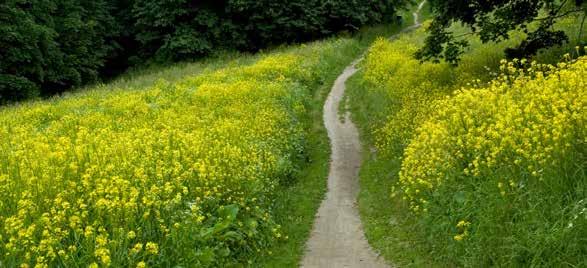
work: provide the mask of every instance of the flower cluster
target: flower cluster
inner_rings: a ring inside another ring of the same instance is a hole
[[[319,67],[321,54],[346,44],[332,41],[319,43],[288,52],[276,53],[264,57],[252,65],[232,67],[208,73],[173,84],[160,81],[150,89],[94,91],[55,100],[24,104],[0,110],[0,263],[9,266],[64,267],[77,266],[138,266],[184,264],[191,266],[219,265],[251,252],[262,250],[275,241],[285,236],[271,217],[271,201],[275,186],[293,172],[296,160],[303,151],[304,129],[299,118],[304,115],[310,93],[307,86],[317,79],[314,70]]]
[[[365,174],[367,181],[391,180],[391,201],[405,203],[418,226],[401,226],[410,232],[415,229],[413,238],[437,255],[439,260],[463,266],[516,266],[533,265],[556,266],[562,263],[585,264],[584,243],[581,238],[587,236],[587,220],[581,213],[587,209],[584,202],[587,182],[585,165],[587,134],[586,121],[587,57],[582,57],[584,49],[567,45],[542,51],[531,60],[502,60],[504,48],[514,44],[522,34],[514,32],[509,40],[495,44],[484,44],[476,38],[466,37],[471,44],[458,66],[417,62],[411,57],[426,35],[419,30],[402,35],[394,41],[380,39],[373,44],[363,62],[359,84],[350,91],[357,104],[352,104],[357,120],[368,133],[368,140],[374,140],[376,170]],[[576,30],[577,18],[572,18],[562,29],[568,32]],[[464,30],[460,26],[453,25],[456,34]],[[558,62],[562,57],[563,62],[555,65],[537,63]]]
[[[504,62],[504,70],[509,70],[506,74],[492,82],[487,88],[462,90],[453,97],[436,103],[437,112],[417,130],[417,135],[405,151],[400,178],[404,193],[410,201],[412,208],[416,210],[429,201],[430,195],[438,185],[451,182],[455,178],[465,178],[480,179],[496,178],[499,192],[506,194],[505,180],[510,188],[527,185],[546,180],[558,180],[560,172],[580,159],[575,158],[585,146],[587,134],[585,110],[587,106],[587,60],[584,56],[572,64],[561,63],[558,67],[545,68],[552,73],[546,74],[542,71],[533,71],[536,65],[525,71],[517,69],[510,63]],[[542,66],[538,69],[546,69]]]
[[[386,39],[378,39],[371,47],[363,64],[365,69],[363,77],[371,91],[380,91],[379,95],[384,96],[387,107],[386,120],[379,126],[374,127],[377,148],[384,154],[394,149],[400,150],[408,144],[413,135],[414,126],[426,120],[432,108],[432,103],[440,97],[445,96],[453,83],[452,78],[454,70],[446,64],[424,63],[422,64],[411,56],[419,49],[415,44],[420,33],[414,33],[403,37],[393,42]]]

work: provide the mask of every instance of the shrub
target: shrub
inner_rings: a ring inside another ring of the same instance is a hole
[[[0,74],[0,105],[12,101],[16,100],[32,98],[38,95],[39,90],[36,84],[25,78],[11,75]]]

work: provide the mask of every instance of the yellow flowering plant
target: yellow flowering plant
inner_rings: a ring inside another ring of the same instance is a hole
[[[548,261],[571,259],[580,260],[578,252],[570,249],[585,248],[581,237],[587,236],[587,217],[573,223],[573,228],[556,228],[571,218],[571,207],[585,199],[587,191],[587,177],[585,171],[587,139],[587,57],[581,57],[573,61],[552,66],[532,64],[526,69],[517,68],[519,61],[503,62],[502,69],[505,73],[485,87],[460,90],[452,97],[435,102],[434,113],[417,130],[414,138],[405,150],[401,168],[399,185],[411,208],[430,226],[464,217],[473,218],[473,224],[465,229],[461,222],[455,227],[430,227],[439,237],[444,233],[455,233],[454,240],[461,242],[466,240],[469,247],[484,251],[491,249],[493,258],[500,258],[499,263],[510,262],[505,245],[511,239],[527,250],[517,250],[511,254],[539,254],[548,254]],[[473,252],[462,248],[460,253]]]
[[[275,188],[280,183],[291,178],[304,152],[305,129],[302,122],[312,92],[310,87],[321,81],[322,56],[334,57],[338,49],[354,45],[350,38],[321,42],[264,56],[251,65],[230,67],[187,78],[173,84],[161,80],[148,89],[93,91],[48,101],[31,102],[0,109],[0,226],[0,262],[9,267],[21,265],[138,267],[175,265],[220,266],[247,258],[284,237],[279,226],[273,221],[271,207]]]
[[[425,261],[432,260],[459,266],[557,266],[562,263],[579,264],[587,263],[584,244],[580,238],[586,236],[586,217],[581,217],[586,198],[585,167],[585,57],[579,58],[583,50],[575,47],[579,40],[572,40],[563,46],[540,52],[531,60],[503,60],[503,50],[519,41],[524,33],[513,31],[508,40],[497,44],[481,44],[480,40],[470,37],[457,25],[453,26],[455,33],[460,34],[473,45],[464,54],[459,66],[451,66],[443,62],[436,64],[414,60],[412,56],[426,37],[422,30],[429,24],[425,23],[422,28],[400,35],[395,40],[379,39],[370,48],[356,77],[349,80],[348,105],[370,151],[361,173],[361,192],[359,198],[368,236],[373,237],[373,245],[389,259],[398,259],[398,265],[413,265],[412,259],[421,259],[425,266],[433,266]],[[569,33],[580,31],[580,17],[563,19],[556,27]],[[388,243],[387,237],[393,237],[405,243]],[[382,187],[392,191],[381,191]]]

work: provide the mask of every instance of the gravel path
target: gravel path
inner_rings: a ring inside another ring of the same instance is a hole
[[[363,59],[360,58],[347,67],[335,82],[324,106],[324,121],[330,140],[332,150],[331,155],[330,171],[328,179],[328,192],[318,211],[310,238],[307,243],[307,249],[301,265],[303,267],[366,267],[389,267],[370,247],[365,237],[356,202],[356,198],[359,190],[358,175],[361,164],[361,145],[357,128],[352,122],[348,111],[344,116],[344,120],[340,121],[339,112],[339,106],[346,88],[345,84],[348,79],[357,72],[356,64]],[[420,26],[418,15],[424,4],[422,1],[414,15],[415,24],[403,30],[405,31],[412,30]]]

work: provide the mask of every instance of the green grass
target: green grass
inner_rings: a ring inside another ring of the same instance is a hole
[[[217,53],[213,56],[195,61],[191,62],[186,61],[172,64],[153,64],[135,67],[116,77],[100,83],[92,84],[71,90],[59,95],[51,97],[48,99],[57,100],[70,97],[76,97],[85,94],[92,94],[103,91],[121,90],[125,91],[134,90],[143,90],[152,86],[157,82],[163,80],[170,83],[179,82],[187,78],[199,75],[204,72],[208,72],[228,67],[233,67],[252,64],[257,60],[268,53],[261,53],[255,54],[225,51]],[[279,50],[284,50],[288,48],[283,48]]]
[[[333,84],[336,79],[348,64],[361,55],[374,39],[380,36],[388,36],[399,31],[402,27],[398,25],[384,25],[367,28],[351,37],[355,40],[355,45],[323,59],[324,66],[338,66],[333,69],[322,68],[324,80],[315,86],[314,98],[310,106],[311,110],[306,119],[308,138],[307,162],[302,166],[294,184],[284,186],[279,190],[275,203],[275,218],[288,236],[288,240],[280,243],[270,250],[272,255],[264,254],[255,261],[254,267],[297,267],[303,256],[306,242],[311,230],[315,215],[327,189],[327,180],[330,156],[330,144],[323,121],[323,106]]]
[[[240,136],[234,129],[248,130],[247,122],[259,122],[253,120],[267,120],[267,128],[274,126],[283,127],[282,138],[273,133],[258,135],[260,146],[290,144],[286,152],[261,161],[264,165],[251,167],[246,165],[252,158],[245,153],[257,147],[243,145],[242,151],[228,156],[212,155],[223,150],[204,150],[207,164],[222,158],[228,171],[218,171],[221,177],[234,171],[236,179],[267,166],[272,168],[266,173],[254,175],[252,181],[210,181],[221,186],[211,188],[201,187],[206,172],[199,169],[197,175],[189,175],[191,179],[180,181],[183,177],[175,176],[161,180],[154,176],[146,176],[153,185],[173,181],[173,185],[187,185],[183,194],[191,193],[190,198],[201,198],[204,218],[194,217],[179,223],[175,214],[179,209],[157,208],[156,213],[136,213],[136,217],[125,218],[111,212],[106,216],[127,221],[112,223],[117,233],[108,236],[121,245],[114,248],[113,243],[102,245],[100,260],[91,252],[96,248],[89,242],[80,246],[77,239],[61,239],[58,246],[79,245],[70,251],[83,250],[79,259],[48,259],[51,265],[85,265],[95,261],[125,266],[135,264],[140,260],[125,258],[136,238],[158,244],[159,250],[150,250],[150,255],[140,255],[148,264],[165,266],[180,263],[216,264],[241,266],[249,262],[256,267],[295,267],[300,260],[316,211],[325,193],[329,158],[329,143],[322,121],[322,105],[335,79],[349,63],[360,55],[377,36],[386,36],[398,30],[400,26],[379,26],[366,29],[354,35],[342,34],[338,37],[306,44],[279,47],[253,55],[234,53],[195,63],[184,63],[171,66],[157,66],[134,70],[109,83],[85,88],[51,99],[26,102],[0,109],[6,128],[0,128],[0,133],[8,141],[17,139],[19,144],[34,143],[27,152],[39,167],[47,161],[44,144],[55,145],[57,140],[72,146],[62,146],[66,151],[96,143],[103,157],[91,152],[87,154],[88,160],[67,156],[68,165],[55,165],[55,170],[40,168],[57,174],[81,161],[92,163],[100,170],[116,173],[116,184],[139,177],[125,174],[144,165],[159,168],[172,162],[159,155],[144,156],[141,148],[159,145],[169,133],[210,133],[205,135],[180,138],[173,142],[174,155],[191,154],[194,149],[207,147],[216,142],[205,140],[209,138],[236,146],[240,143],[231,143],[231,138],[248,140],[247,132]],[[287,86],[287,90],[280,92],[291,97],[276,95],[275,102],[284,106],[284,122],[274,125],[269,111],[261,118],[252,111],[256,108],[273,108],[257,102],[271,101],[269,90],[256,90],[273,85]],[[54,193],[65,191],[66,185],[79,184],[81,180],[73,173],[67,173],[68,184],[52,173],[43,177],[43,182],[51,186],[33,197],[51,199]],[[91,140],[66,139],[79,129],[93,130],[103,128],[101,135],[90,134]],[[244,199],[234,207],[230,183],[242,183]],[[69,193],[67,202],[75,203],[99,191],[85,188],[82,192]],[[9,264],[17,264],[27,247],[11,245],[5,249],[13,251]],[[152,224],[152,214],[169,221],[173,238],[167,239],[163,224]],[[265,193],[262,184],[265,178],[285,183]],[[120,171],[104,168],[97,158],[115,162]],[[10,164],[9,178],[1,174],[0,179],[19,177],[15,170],[21,166]],[[8,195],[21,189],[9,183],[1,193]],[[111,227],[98,220],[86,220],[97,226],[105,225],[103,232],[112,232]],[[12,134],[12,125],[22,125],[27,131],[20,131],[18,137]],[[39,206],[29,217],[38,217],[48,206]],[[7,141],[1,151],[9,155],[13,143]],[[42,238],[33,236],[22,239],[23,243],[36,242]],[[52,224],[70,232],[63,220]],[[156,194],[147,189],[139,188],[139,195]],[[228,160],[243,159],[231,169]],[[212,191],[227,195],[219,198],[209,196]],[[124,194],[132,191],[121,186],[116,189]],[[282,235],[290,238],[272,246]],[[140,140],[134,136],[137,132],[146,133]],[[254,130],[260,130],[265,125],[256,123]],[[33,142],[47,136],[51,141]],[[172,195],[152,197],[164,200]],[[193,166],[192,158],[183,166]],[[116,211],[126,214],[126,206]],[[13,210],[5,210],[6,215],[15,214]],[[0,240],[6,241],[10,238],[3,234]],[[96,201],[85,208],[91,211]],[[88,232],[86,242],[95,234]],[[294,163],[301,154],[306,158]],[[19,201],[4,196],[2,200]],[[127,136],[134,142],[123,142]],[[113,184],[105,179],[99,183]],[[126,239],[131,229],[135,233]],[[122,142],[126,145],[118,147],[117,142]],[[19,164],[27,161],[13,160]],[[220,235],[210,236],[211,231]],[[225,89],[235,93],[226,94]],[[163,150],[172,150],[171,145]],[[256,188],[260,195],[253,194]],[[136,202],[148,200],[138,198]],[[251,224],[244,225],[241,220]]]
[[[352,113],[353,121],[358,125],[364,147],[364,160],[360,175],[359,207],[366,235],[370,243],[388,262],[401,267],[452,267],[462,265],[453,262],[455,256],[435,256],[439,252],[444,252],[441,248],[444,242],[433,244],[429,242],[430,234],[423,231],[421,220],[413,215],[401,196],[392,197],[392,187],[396,184],[402,160],[404,144],[397,143],[391,146],[399,149],[382,152],[375,151],[375,131],[387,124],[389,116],[398,113],[404,107],[400,100],[392,97],[410,92],[408,87],[405,92],[390,96],[389,92],[394,90],[393,84],[386,85],[388,92],[371,88],[364,80],[364,71],[361,71],[347,82],[347,107]],[[493,76],[489,70],[498,71],[499,61],[503,56],[503,49],[517,42],[522,36],[514,34],[514,39],[504,43],[494,44],[481,44],[477,39],[470,39],[472,46],[466,52],[460,65],[447,71],[442,80],[450,81],[444,84],[445,88],[440,90],[441,94],[450,95],[452,91],[466,85],[471,79],[480,79],[484,82],[489,81]],[[577,40],[571,37],[571,43],[540,52],[536,59],[540,62],[551,63],[559,61],[563,53],[572,53]],[[566,18],[558,26],[571,32],[577,29],[577,18]],[[419,32],[416,37],[412,35],[408,41],[415,46],[420,45],[425,35]],[[423,73],[431,69],[418,66],[410,66],[414,74]],[[402,71],[403,76],[395,80],[399,83],[409,82],[412,78],[405,76],[411,72]],[[438,83],[436,75],[425,76],[425,82]],[[389,68],[391,73],[397,72],[393,67],[404,66],[399,64]],[[456,27],[459,32],[465,29]],[[415,123],[411,128],[416,128]],[[414,91],[420,90],[414,87]]]
[[[178,82],[190,77],[196,76],[204,72],[208,72],[228,67],[233,67],[252,64],[263,56],[274,52],[285,51],[292,46],[284,46],[262,53],[253,54],[238,52],[219,52],[210,57],[191,62],[186,61],[172,64],[154,64],[135,67],[116,77],[106,81],[87,85],[67,91],[61,94],[45,98],[32,99],[21,102],[11,103],[0,105],[0,109],[18,106],[23,104],[28,105],[36,102],[57,101],[72,98],[76,98],[84,95],[103,94],[109,91],[119,91],[142,90],[152,87],[159,81],[163,81],[171,83]]]
[[[397,180],[401,162],[400,157],[384,158],[378,157],[373,146],[374,142],[371,128],[373,123],[384,121],[389,108],[385,96],[376,94],[363,94],[366,89],[359,74],[349,79],[347,83],[347,90],[348,106],[352,114],[353,121],[358,126],[363,147],[363,164],[360,171],[360,190],[358,198],[360,213],[366,236],[372,247],[376,250],[385,258],[387,262],[401,267],[405,266],[424,267],[440,267],[428,255],[419,239],[414,239],[420,234],[418,230],[409,226],[416,226],[415,218],[411,216],[409,210],[401,200],[391,198],[391,189]]]

